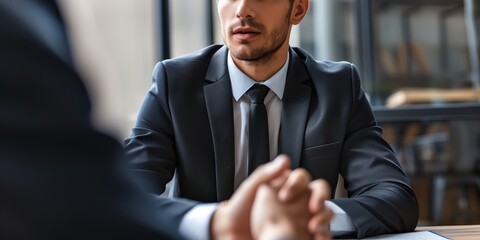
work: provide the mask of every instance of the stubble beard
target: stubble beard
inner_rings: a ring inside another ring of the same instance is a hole
[[[238,59],[241,60],[250,65],[261,65],[270,62],[275,55],[287,40],[290,23],[290,18],[291,8],[286,17],[283,25],[276,29],[271,33],[269,38],[267,38],[263,45],[259,47],[253,49],[249,52],[245,51],[246,50],[233,51],[230,49],[233,56]],[[244,40],[239,43],[248,47],[250,40]],[[270,39],[270,41],[267,40]]]

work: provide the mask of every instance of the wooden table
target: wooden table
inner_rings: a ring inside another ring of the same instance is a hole
[[[456,240],[479,240],[480,238],[480,225],[450,225],[448,226],[426,226],[418,227],[417,226],[416,231],[431,231],[441,235],[445,237],[450,238]]]

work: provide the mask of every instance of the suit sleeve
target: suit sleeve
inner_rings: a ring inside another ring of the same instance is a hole
[[[418,218],[418,205],[415,194],[410,185],[407,177],[389,145],[382,137],[382,130],[377,124],[372,110],[364,92],[361,88],[359,76],[355,66],[351,64],[351,72],[352,100],[347,132],[344,142],[341,159],[341,174],[345,180],[345,187],[350,198],[333,200],[336,204],[346,211],[351,218],[357,230],[357,238],[386,233],[412,231],[416,226]]]
[[[94,128],[90,122],[90,101],[82,81],[71,65],[66,49],[58,47],[66,45],[62,23],[54,1],[12,1],[0,0],[0,39],[0,143],[0,239],[180,239],[178,228],[183,215],[194,206],[196,202],[157,198],[143,191],[129,172],[124,160],[122,147],[116,140]],[[59,39],[60,44],[49,44],[48,39]]]
[[[135,173],[142,181],[147,188],[149,192],[159,195],[165,191],[165,186],[173,177],[176,165],[176,160],[174,134],[172,119],[168,103],[168,95],[165,69],[163,63],[158,63],[154,69],[153,74],[153,82],[151,87],[145,98],[139,111],[137,119],[129,137],[124,142],[124,147],[129,161]]]

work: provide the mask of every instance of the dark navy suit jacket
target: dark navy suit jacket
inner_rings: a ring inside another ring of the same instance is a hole
[[[359,237],[385,233],[409,231],[415,228],[418,218],[418,207],[415,194],[409,184],[408,179],[390,147],[383,138],[381,129],[377,124],[368,101],[362,88],[357,70],[352,64],[345,62],[316,61],[309,54],[298,48],[291,48],[282,110],[279,143],[279,153],[286,153],[292,158],[292,168],[303,167],[316,179],[321,178],[328,180],[332,190],[336,189],[338,174],[343,175],[349,198],[332,200],[346,211],[353,221]],[[153,84],[144,101],[130,137],[124,141],[128,156],[135,170],[152,192],[161,194],[176,171],[180,197],[202,201],[213,202],[227,199],[232,195],[234,186],[234,135],[231,85],[227,67],[227,47],[219,45],[213,45],[192,54],[158,63],[153,72]]]

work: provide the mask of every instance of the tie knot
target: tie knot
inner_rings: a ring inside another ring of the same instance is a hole
[[[265,98],[270,89],[266,86],[262,84],[254,84],[247,92],[251,100],[251,103],[257,103],[263,104]]]

